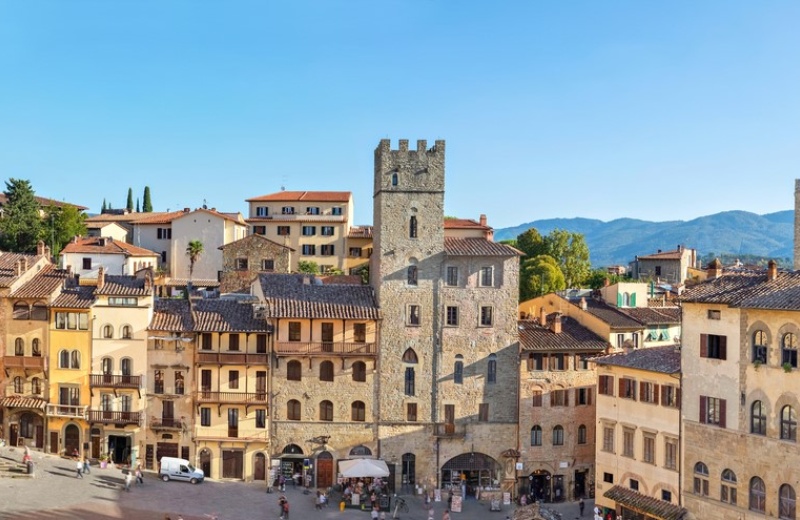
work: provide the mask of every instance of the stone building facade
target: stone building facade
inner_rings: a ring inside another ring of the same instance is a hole
[[[295,252],[292,248],[280,244],[258,234],[254,234],[219,247],[223,252],[223,263],[220,282],[220,292],[225,293],[233,292],[244,293],[249,293],[251,285],[260,272],[289,273],[291,268],[292,256]]]
[[[370,266],[370,281],[385,319],[382,327],[378,362],[379,430],[378,455],[391,464],[400,466],[395,483],[446,488],[468,493],[514,488],[514,455],[517,447],[516,410],[507,405],[510,396],[516,396],[518,352],[516,313],[518,293],[518,251],[484,238],[447,237],[444,226],[445,141],[438,141],[428,150],[426,141],[418,140],[416,150],[409,150],[408,140],[400,140],[398,150],[391,150],[390,140],[382,140],[375,151],[374,192],[374,250]]]

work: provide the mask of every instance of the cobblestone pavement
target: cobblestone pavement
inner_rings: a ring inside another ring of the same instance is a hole
[[[125,519],[146,520],[164,520],[166,515],[175,520],[180,516],[185,520],[207,520],[215,516],[222,520],[277,520],[279,516],[278,504],[279,492],[267,493],[264,484],[209,481],[196,485],[180,482],[160,482],[154,473],[146,473],[144,486],[133,486],[130,492],[124,492],[123,474],[119,468],[101,469],[93,465],[90,474],[77,479],[74,461],[33,452],[32,456],[35,463],[35,478],[0,478],[0,520],[59,520],[74,519],[97,520]],[[347,509],[341,513],[334,503],[319,511],[315,509],[313,494],[304,494],[302,488],[289,486],[285,493],[290,503],[290,519],[295,520],[309,520],[313,517],[320,520],[370,520],[370,513],[354,509]],[[501,520],[512,513],[512,506],[505,506],[502,512],[490,514],[488,504],[470,498],[464,502],[463,512],[452,514],[452,520],[481,520],[494,518]],[[416,497],[405,495],[410,512],[397,515],[402,520],[426,520],[428,516],[423,501]],[[579,517],[577,502],[554,505],[552,509],[561,512],[563,520],[572,520]],[[0,458],[21,461],[22,451],[6,447],[0,449]],[[446,504],[434,502],[434,519],[440,520]],[[587,500],[585,518],[589,518],[593,503]],[[392,514],[387,512],[386,519],[391,520]]]

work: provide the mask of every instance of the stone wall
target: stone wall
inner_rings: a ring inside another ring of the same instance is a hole
[[[270,272],[281,273],[290,273],[291,255],[291,249],[257,235],[251,235],[245,238],[223,246],[223,263],[220,289],[222,293],[232,292],[249,293],[251,284],[262,270],[262,261],[269,259],[274,260],[274,269]],[[238,265],[238,259],[247,259],[247,269],[240,269]]]

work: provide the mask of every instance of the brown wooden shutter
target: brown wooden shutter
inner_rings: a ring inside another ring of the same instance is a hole
[[[719,408],[720,406],[719,415],[720,419],[719,420],[719,426],[722,428],[726,428],[726,399],[719,399]]]
[[[719,346],[720,354],[720,359],[725,360],[726,360],[726,351],[727,337],[725,336],[720,336],[719,338],[720,348]]]
[[[529,353],[528,355],[527,362],[527,369],[528,371],[532,371],[533,367],[533,353]]]
[[[700,406],[699,419],[700,423],[707,423],[707,400],[706,396],[700,396]]]
[[[658,403],[659,401],[659,385],[655,384],[653,386],[653,403]]]
[[[679,408],[680,408],[681,404],[681,392],[680,388],[676,388],[675,391],[675,406]]]
[[[625,395],[625,389],[624,385],[625,381],[624,378],[620,378],[618,384],[619,397],[624,397]]]
[[[594,388],[590,387],[586,389],[588,390],[587,391],[588,397],[587,395],[588,400],[587,404],[592,405],[593,403],[593,389]]]
[[[707,334],[701,334],[700,352],[700,356],[703,357],[708,357],[708,338]]]
[[[641,381],[639,383],[639,395],[641,399],[645,394],[645,382]]]

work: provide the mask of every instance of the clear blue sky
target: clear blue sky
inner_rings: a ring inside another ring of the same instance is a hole
[[[122,208],[129,185],[138,196],[150,184],[156,211],[208,204],[221,210],[246,212],[246,198],[280,190],[348,190],[354,193],[357,223],[372,223],[372,152],[380,139],[447,139],[446,214],[471,218],[485,212],[494,228],[554,217],[684,219],[734,209],[765,213],[793,208],[794,181],[800,174],[800,2],[675,1],[665,2],[424,1],[352,0],[287,1],[5,0],[0,4],[0,178],[30,178],[38,194],[100,209],[103,198]]]

